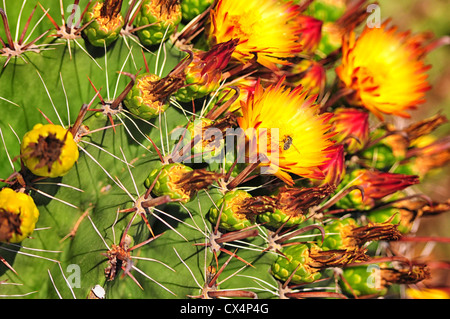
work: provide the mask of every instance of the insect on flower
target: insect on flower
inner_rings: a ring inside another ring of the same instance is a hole
[[[287,150],[292,146],[293,140],[291,136],[287,136],[283,138],[282,142],[284,143],[283,146],[283,150],[285,151]]]
[[[253,93],[242,107],[242,116],[237,119],[240,128],[244,130],[246,142],[248,146],[247,153],[248,158],[258,156],[260,160],[259,165],[282,180],[288,185],[293,186],[293,180],[289,173],[309,178],[324,179],[324,174],[318,167],[326,162],[327,148],[334,144],[330,139],[334,133],[328,132],[330,126],[328,122],[332,114],[318,114],[318,105],[314,104],[316,96],[308,96],[301,86],[291,90],[283,85],[283,79],[276,84],[265,88],[258,82]],[[278,132],[279,139],[274,135]],[[251,150],[251,143],[255,144]]]

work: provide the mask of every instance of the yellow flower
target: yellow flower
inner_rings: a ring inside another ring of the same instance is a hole
[[[22,241],[34,231],[36,222],[38,221],[39,216],[39,212],[32,198],[27,194],[16,192],[9,188],[3,188],[0,192],[0,242],[14,243],[18,243]]]
[[[247,62],[256,56],[257,62],[271,69],[275,69],[277,63],[282,64],[287,64],[286,59],[292,57],[297,53],[301,51],[301,45],[299,41],[299,37],[301,29],[299,24],[293,23],[293,19],[299,14],[299,7],[287,2],[285,3],[275,0],[249,0],[245,1],[237,0],[219,0],[215,8],[211,11],[210,15],[209,40],[211,45],[228,41],[237,38],[239,42],[232,56],[243,63]]]
[[[275,175],[289,185],[293,185],[293,180],[289,173],[313,179],[324,179],[324,174],[318,167],[328,161],[327,154],[332,151],[327,148],[334,144],[330,139],[334,133],[328,132],[330,128],[329,120],[332,114],[318,114],[319,105],[315,104],[316,95],[308,96],[301,86],[291,89],[282,85],[283,79],[276,84],[264,89],[258,81],[253,93],[248,97],[247,103],[242,103],[242,117],[238,118],[239,127],[245,131],[246,140],[248,144],[255,140],[257,145],[257,154],[261,161],[259,165],[266,168],[266,172]],[[254,148],[249,147],[251,158]]]
[[[32,130],[26,133],[23,137],[20,150],[22,159],[26,167],[34,174],[40,176],[53,178],[65,175],[73,166],[78,159],[79,155],[78,147],[74,140],[73,136],[71,132],[59,125],[50,124],[44,125],[39,123],[34,126]]]
[[[406,291],[407,296],[412,299],[450,299],[450,292],[445,290],[446,289],[432,288],[418,289],[408,288]]]
[[[413,36],[408,32],[398,33],[396,27],[388,27],[385,22],[380,28],[365,28],[360,36],[356,39],[355,33],[351,32],[349,36],[344,37],[342,48],[342,64],[336,68],[337,74],[346,87],[354,90],[354,102],[361,104],[381,119],[383,119],[383,113],[406,117],[410,117],[407,111],[416,108],[418,104],[423,103],[425,92],[430,89],[425,72],[429,67],[424,64],[423,57],[425,51],[421,44],[421,36]]]

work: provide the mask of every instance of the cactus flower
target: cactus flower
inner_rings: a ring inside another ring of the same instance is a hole
[[[301,50],[300,36],[301,26],[295,23],[295,18],[299,13],[299,7],[290,3],[281,3],[276,0],[268,0],[263,2],[255,0],[244,1],[236,0],[219,0],[217,4],[210,12],[210,22],[208,31],[208,39],[211,45],[228,41],[232,39],[239,39],[239,42],[232,56],[243,63],[246,63],[255,58],[258,63],[271,69],[277,69],[276,64],[287,64],[287,59],[292,57]]]
[[[415,175],[408,175],[385,172],[374,170],[358,169],[345,176],[349,181],[354,179],[352,185],[358,185],[364,189],[364,200],[362,197],[361,193],[357,191],[353,191],[338,202],[338,205],[343,207],[348,205],[347,201],[350,201],[352,206],[359,209],[369,209],[374,207],[376,201],[393,194],[419,182],[419,177]]]
[[[335,110],[333,118],[332,117],[333,129],[338,133],[333,137],[338,143],[343,142],[346,147],[346,150],[350,153],[354,153],[363,148],[369,139],[369,113],[360,109],[342,107]]]
[[[3,188],[0,192],[0,242],[7,243],[18,243],[30,236],[34,229],[39,217],[39,212],[31,196],[24,193],[16,192],[9,188]]]
[[[341,65],[336,68],[336,73],[346,88],[354,89],[354,93],[350,98],[355,102],[365,107],[379,118],[383,120],[383,114],[390,114],[403,117],[409,117],[408,111],[415,108],[424,101],[425,92],[430,89],[425,71],[430,68],[423,63],[423,48],[408,32],[398,33],[396,27],[388,27],[385,22],[380,28],[365,28],[361,35],[357,38],[354,32],[345,37],[342,48],[343,56]]]
[[[242,109],[243,116],[238,119],[238,124],[245,132],[248,141],[256,141],[259,150],[250,150],[252,156],[256,154],[269,160],[261,161],[260,166],[268,168],[268,173],[273,174],[289,185],[293,185],[293,180],[289,173],[316,179],[324,179],[324,174],[318,167],[327,162],[328,149],[333,143],[330,139],[333,133],[328,133],[331,114],[318,114],[318,105],[314,103],[316,96],[308,96],[301,86],[292,90],[283,86],[281,80],[277,83],[265,89],[258,83],[253,94],[249,96],[247,103],[243,104]],[[274,136],[278,131],[278,141]]]
[[[300,40],[299,40],[302,45],[302,54],[314,54],[315,50],[317,49],[320,42],[322,33],[321,34],[322,26],[323,22],[313,17],[305,15],[299,15],[295,18],[295,22],[300,25]]]
[[[27,168],[34,174],[38,176],[49,177],[59,177],[65,175],[73,166],[78,159],[79,155],[78,147],[74,140],[72,133],[59,125],[50,124],[44,125],[39,123],[34,126],[32,130],[26,133],[23,138],[20,149],[22,160]]]
[[[324,92],[326,81],[326,73],[325,69],[323,65],[313,60],[304,59],[299,62],[292,65],[287,76],[287,80],[295,86],[303,85],[304,89],[309,91],[310,94],[321,94]]]
[[[414,288],[407,288],[406,291],[407,296],[412,299],[450,299],[450,293],[448,289],[442,288],[424,288],[420,289]]]
[[[325,156],[328,160],[323,164],[318,167],[324,174],[324,179],[320,181],[320,184],[323,185],[327,184],[337,186],[340,184],[344,177],[346,172],[345,157],[344,148],[342,144],[336,144],[331,146],[326,150],[331,151]]]

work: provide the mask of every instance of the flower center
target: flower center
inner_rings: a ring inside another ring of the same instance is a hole
[[[383,68],[381,67],[370,68],[366,67],[360,67],[356,74],[354,79],[357,83],[356,86],[361,89],[361,91],[372,93],[379,88],[380,83],[382,83],[385,78],[385,72],[383,72]],[[374,69],[377,72],[373,72]]]
[[[232,27],[231,30],[233,31],[232,36],[232,38],[249,39],[252,35],[253,34],[252,29],[252,24],[248,25],[244,24],[247,20],[242,18],[241,16],[231,16],[229,22]]]
[[[150,75],[142,78],[137,81],[137,86],[141,92],[143,102],[159,111],[163,108],[164,104],[167,103],[169,96],[183,86],[184,80],[183,75],[170,76],[160,79],[155,75]]]
[[[154,17],[158,17],[158,21],[165,21],[166,23],[170,23],[178,20],[180,12],[180,7],[177,0],[160,0],[158,1],[152,1],[151,3],[143,5],[146,7],[146,12],[150,12]]]
[[[97,20],[102,29],[107,32],[111,30],[114,30],[122,26],[123,22],[123,18],[120,14],[121,0],[120,2],[120,6],[116,7],[118,5],[107,5],[107,3],[98,3],[94,6],[93,13],[93,18]]]
[[[55,133],[51,133],[45,137],[40,135],[37,143],[30,143],[28,147],[32,150],[29,156],[39,158],[39,163],[34,167],[37,169],[46,166],[48,167],[48,171],[50,172],[52,166],[55,161],[59,160],[61,154],[61,150],[65,144],[66,135],[63,141],[57,138]]]
[[[2,208],[0,208],[0,242],[7,242],[11,238],[13,234],[17,234],[22,235],[22,233],[20,229],[21,222],[20,218],[20,214],[15,214],[8,211]]]

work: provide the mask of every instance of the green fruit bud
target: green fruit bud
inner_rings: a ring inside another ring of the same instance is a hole
[[[137,76],[135,84],[125,98],[123,102],[130,112],[137,117],[148,120],[158,117],[160,113],[165,112],[169,105],[168,101],[165,99],[159,99],[154,92],[154,88],[161,79],[159,76],[151,73],[145,73]]]
[[[137,31],[137,34],[142,44],[149,46],[159,44],[169,37],[175,30],[176,26],[181,22],[182,15],[180,6],[177,1],[168,1],[144,0],[141,10],[138,13],[135,20],[135,26],[137,27],[148,26]]]
[[[161,196],[168,195],[172,199],[176,200],[180,200],[184,202],[188,202],[191,198],[190,194],[176,184],[182,179],[185,174],[193,171],[193,169],[183,164],[179,163],[174,163],[172,164],[168,164],[159,169],[154,169],[148,176],[144,183],[146,187],[149,187],[155,182],[152,192],[157,196]]]
[[[367,295],[372,295],[381,296],[386,295],[388,288],[384,284],[382,280],[381,271],[380,265],[376,264],[372,264],[368,265],[364,265],[353,267],[348,267],[344,269],[342,275],[345,281],[341,279],[339,282],[340,287],[344,293],[350,296],[354,296],[359,297]]]
[[[385,222],[390,219],[389,224],[398,225],[398,229],[402,234],[406,234],[410,232],[414,218],[414,213],[405,209],[398,208],[394,207],[387,207],[387,208],[370,211],[366,213],[366,216],[369,221],[375,223],[381,223]]]
[[[83,22],[88,23],[93,20],[83,31],[92,45],[96,47],[101,47],[108,46],[118,39],[120,32],[124,25],[124,19],[120,13],[114,12],[110,13],[110,15],[105,15],[105,11],[103,8],[106,4],[100,1],[95,1],[89,6],[88,10],[83,17]]]
[[[183,20],[188,21],[192,20],[194,18],[205,11],[214,1],[215,0],[183,0],[181,3],[182,16]]]
[[[391,168],[398,160],[392,151],[391,147],[380,143],[363,151],[361,155],[362,157],[362,161],[368,165],[372,167],[380,170],[387,169]]]
[[[294,245],[286,247],[282,252],[285,256],[280,256],[272,265],[271,271],[274,277],[282,281],[287,281],[294,271],[296,272],[292,277],[290,283],[297,284],[313,282],[321,278],[320,269],[311,267],[310,264],[310,246],[305,244],[301,245]]]
[[[185,203],[191,201],[199,190],[204,189],[211,185],[220,178],[222,174],[209,171],[202,169],[193,169],[181,163],[172,163],[164,165],[161,169],[154,169],[147,178],[144,183],[146,187],[150,188],[154,184],[152,191],[156,196],[161,196],[168,195],[171,199],[180,201]]]
[[[230,231],[234,231],[243,229],[250,226],[254,223],[253,217],[246,214],[238,213],[245,200],[245,199],[253,197],[250,194],[242,190],[233,190],[226,193],[210,210],[208,214],[208,217],[211,223],[216,224],[218,220],[221,211],[219,227],[226,230]]]
[[[351,250],[355,245],[354,240],[351,236],[352,229],[358,226],[355,220],[351,218],[346,218],[341,220],[336,220],[332,222],[325,225],[324,228],[326,235],[323,242],[320,246],[321,246],[323,250],[346,249],[350,248]]]

